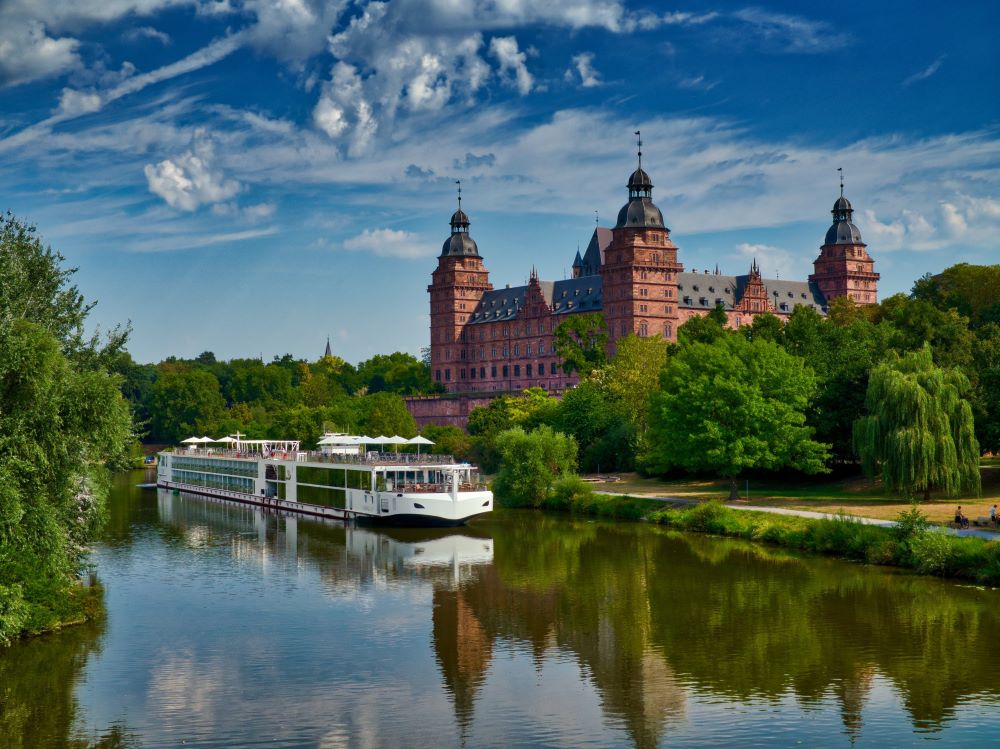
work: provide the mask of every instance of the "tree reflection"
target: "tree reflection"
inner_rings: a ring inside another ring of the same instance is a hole
[[[79,706],[74,693],[78,679],[91,655],[97,653],[104,626],[103,621],[94,621],[53,634],[17,642],[0,651],[0,745],[7,749],[33,749],[40,746],[49,749],[122,749],[140,746],[136,738],[123,724],[113,724],[105,731],[92,735],[82,731]]]
[[[783,551],[737,541],[683,535],[641,525],[576,523],[529,514],[494,523],[495,564],[480,567],[456,590],[441,588],[435,592],[434,645],[446,686],[454,698],[460,724],[466,724],[497,640],[528,643],[539,661],[554,648],[573,653],[598,690],[607,716],[621,721],[638,748],[660,745],[671,721],[684,719],[688,692],[743,702],[776,702],[792,693],[803,707],[836,698],[846,734],[853,742],[863,731],[861,714],[878,676],[896,687],[916,729],[940,730],[963,699],[976,694],[1000,695],[996,656],[986,657],[1000,629],[997,592],[960,587],[946,582],[818,558],[804,559]]]

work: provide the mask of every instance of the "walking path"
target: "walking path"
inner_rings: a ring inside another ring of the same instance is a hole
[[[817,519],[835,519],[843,516],[837,514],[768,506],[741,505],[728,502],[724,505],[732,510],[761,512],[781,515],[794,516]],[[940,526],[947,532],[953,535],[984,538],[988,540],[995,540],[1000,539],[1000,535],[981,528],[958,529]],[[650,499],[667,503],[685,505],[694,505],[699,504],[701,500],[664,496],[651,496],[643,495],[642,499]],[[849,515],[851,519],[863,524],[884,527],[893,527],[897,525],[896,521],[871,518],[861,516]],[[612,496],[636,496],[623,493],[611,492],[598,492]]]

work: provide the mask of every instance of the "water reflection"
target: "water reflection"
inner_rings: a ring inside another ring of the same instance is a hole
[[[578,522],[526,513],[502,513],[463,529],[382,531],[271,514],[257,508],[160,492],[142,494],[123,484],[118,489],[106,540],[96,555],[108,598],[108,627],[77,628],[0,654],[0,746],[75,746],[70,737],[83,735],[131,742],[149,746],[475,746],[638,746],[912,743],[930,739],[940,746],[977,746],[1000,732],[1000,596],[994,592],[725,540],[682,535],[643,525]],[[25,744],[26,726],[41,725],[46,741]]]

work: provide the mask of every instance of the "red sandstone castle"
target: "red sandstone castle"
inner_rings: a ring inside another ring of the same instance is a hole
[[[528,285],[494,289],[475,241],[469,234],[470,220],[460,206],[451,218],[451,234],[444,244],[430,283],[431,375],[451,393],[468,393],[470,403],[441,409],[441,401],[413,399],[409,404],[418,422],[463,423],[468,409],[497,393],[537,386],[557,394],[577,381],[564,373],[555,352],[553,330],[568,315],[599,312],[605,316],[612,352],[617,339],[632,334],[676,340],[678,326],[721,305],[732,328],[750,324],[756,315],[767,313],[786,319],[798,305],[808,305],[825,315],[830,299],[847,296],[862,305],[876,303],[878,274],[853,219],[853,208],[842,192],[832,210],[833,220],[808,281],[764,279],[755,260],[747,275],[731,276],[714,273],[685,272],[660,210],[653,202],[651,177],[642,169],[640,150],[638,167],[628,179],[628,201],[620,210],[613,229],[596,228],[583,257],[577,251],[571,279],[542,282],[533,270]]]

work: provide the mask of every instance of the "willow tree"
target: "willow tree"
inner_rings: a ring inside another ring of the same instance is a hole
[[[866,396],[866,408],[869,413],[856,421],[853,430],[854,446],[867,474],[873,476],[880,474],[887,489],[909,497],[921,493],[926,501],[933,489],[948,495],[980,491],[979,446],[975,436],[972,408],[965,397],[971,388],[967,378],[956,369],[941,368],[934,364],[930,347],[926,344],[922,349],[879,365],[872,370]]]

